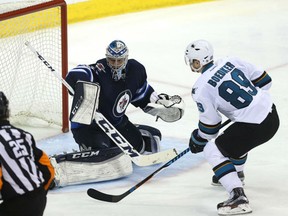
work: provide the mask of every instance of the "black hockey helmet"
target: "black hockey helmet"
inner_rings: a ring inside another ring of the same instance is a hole
[[[9,102],[6,96],[5,95],[1,90],[0,93],[0,118],[6,118],[8,117],[9,109]]]

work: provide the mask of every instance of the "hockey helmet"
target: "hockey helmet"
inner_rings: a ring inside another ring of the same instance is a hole
[[[203,67],[204,66],[209,63],[213,61],[213,55],[214,53],[212,45],[207,41],[205,40],[196,40],[188,45],[186,48],[184,57],[185,59],[185,63],[190,66],[191,70],[194,72],[201,72]],[[195,60],[199,60],[197,61],[195,63]]]

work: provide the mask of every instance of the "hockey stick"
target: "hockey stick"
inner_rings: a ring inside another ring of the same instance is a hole
[[[134,163],[139,166],[147,166],[155,164],[160,163],[166,162],[177,155],[176,149],[171,149],[164,151],[148,155],[142,155],[138,153],[134,148],[117,130],[100,112],[96,111],[95,120],[99,126],[114,142],[125,154],[129,156]],[[42,62],[62,83],[72,94],[74,94],[74,90],[59,74],[41,54],[31,45],[29,41],[26,41],[25,44]]]
[[[113,195],[104,193],[92,188],[90,188],[87,190],[87,194],[92,198],[97,199],[103,201],[110,202],[114,202],[112,203],[118,202],[130,194],[158,173],[162,170],[166,168],[172,164],[183,156],[188,152],[190,151],[190,148],[189,147],[183,151],[178,155],[166,163],[148,176],[144,179],[128,190],[122,194],[118,195]],[[221,129],[222,128],[231,122],[230,118],[221,125]]]

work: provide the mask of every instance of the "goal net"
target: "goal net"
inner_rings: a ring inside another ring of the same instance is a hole
[[[67,10],[65,0],[2,0],[0,3],[0,49],[0,91],[4,92],[8,98],[10,103],[10,120],[12,124],[21,125],[26,125],[32,127],[43,127],[52,126],[61,127],[63,132],[68,132],[68,98],[67,91],[61,83],[47,68],[25,45],[25,41],[29,41],[53,67],[64,78],[67,71]]]

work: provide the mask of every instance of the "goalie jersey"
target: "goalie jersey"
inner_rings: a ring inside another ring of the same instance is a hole
[[[99,105],[98,110],[107,118],[109,122],[115,126],[120,124],[127,108],[130,103],[136,107],[144,108],[150,101],[150,97],[154,90],[147,82],[147,76],[145,68],[141,63],[133,59],[129,59],[125,69],[123,78],[118,81],[114,81],[112,78],[112,73],[110,67],[108,66],[105,58],[98,60],[95,64],[87,65],[79,65],[67,73],[66,80],[74,90],[77,81],[81,80],[95,83],[99,83],[100,87]],[[78,123],[71,122],[71,129],[83,126]]]
[[[258,68],[251,64],[234,57],[231,57],[220,60],[216,64],[210,63],[208,67],[198,79],[192,89],[192,96],[197,105],[199,112],[199,135],[204,138],[208,139],[212,139],[217,136],[222,120],[222,114],[233,121],[238,122],[253,123],[258,124],[262,122],[271,110],[272,105],[272,101],[268,91],[271,86],[271,78],[263,69]]]

